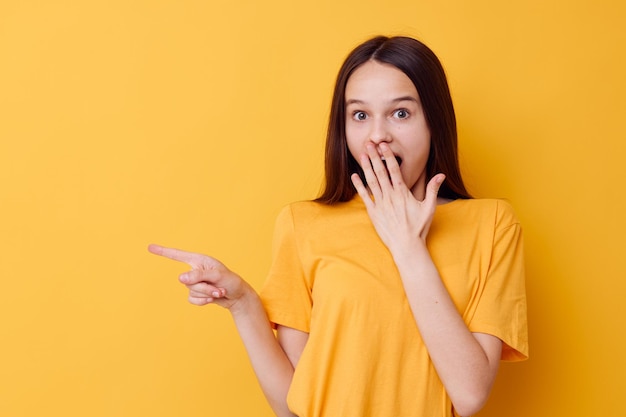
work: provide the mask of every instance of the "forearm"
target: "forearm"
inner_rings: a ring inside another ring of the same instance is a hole
[[[490,360],[483,347],[469,330],[455,306],[443,283],[423,241],[419,240],[408,250],[397,250],[394,257],[401,276],[410,306],[423,340],[439,376],[458,412],[463,415],[469,415],[481,408],[490,391],[497,369],[498,363]]]
[[[286,401],[287,394],[293,375],[294,369],[287,356],[277,341],[264,308],[257,294],[251,289],[244,298],[231,308],[231,312],[238,331],[246,349],[253,368],[266,398],[277,416],[282,417],[296,417],[288,409]]]

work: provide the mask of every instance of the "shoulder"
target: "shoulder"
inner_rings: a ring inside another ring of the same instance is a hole
[[[311,201],[301,201],[297,202],[294,202],[282,207],[277,217],[277,223],[281,223],[308,222],[320,216],[320,215],[324,210],[324,205]]]
[[[324,205],[311,201],[297,201],[289,204],[283,207],[278,214],[276,220],[276,230],[282,230],[301,231],[302,228],[317,222],[319,219],[324,217],[324,213],[326,210]]]
[[[440,206],[442,212],[454,212],[455,215],[462,215],[467,218],[475,220],[479,218],[485,221],[492,221],[498,224],[514,224],[519,222],[512,205],[506,199],[482,198],[479,199],[463,199],[456,200],[444,205]]]
[[[302,201],[291,203],[281,209],[277,218],[276,224],[278,229],[283,229],[287,227],[297,234],[302,233],[309,235],[313,234],[326,233],[333,230],[336,231],[364,221],[368,221],[367,214],[363,203],[359,200],[354,199],[348,202],[331,205],[324,204],[313,201]]]
[[[507,227],[513,225],[519,225],[519,221],[516,215],[513,207],[510,202],[504,199],[482,199],[487,202],[484,204],[489,204],[493,213],[495,224],[497,228]]]
[[[340,203],[329,205],[313,201],[300,201],[291,203],[281,209],[279,217],[283,216],[291,217],[294,221],[301,222],[328,221],[338,218],[352,215],[364,211],[364,205],[359,201],[355,199],[348,202]]]
[[[452,234],[462,234],[464,233],[486,235],[493,235],[496,231],[506,229],[512,226],[519,227],[519,222],[511,204],[507,201],[502,199],[458,199],[446,204],[438,205],[433,223],[436,229],[445,230]]]

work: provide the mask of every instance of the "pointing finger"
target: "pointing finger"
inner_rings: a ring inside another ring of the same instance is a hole
[[[201,263],[204,258],[204,255],[199,254],[185,251],[173,248],[164,247],[159,245],[152,244],[148,246],[148,251],[154,254],[168,258],[177,261],[186,263],[193,267],[195,265]]]

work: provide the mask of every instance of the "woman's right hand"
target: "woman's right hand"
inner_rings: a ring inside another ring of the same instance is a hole
[[[189,289],[189,303],[200,306],[212,303],[217,304],[232,311],[252,289],[240,276],[230,270],[219,261],[209,256],[161,246],[152,244],[147,248],[151,253],[188,264],[191,270],[181,274],[178,279]]]
[[[294,366],[291,361],[299,357],[308,335],[295,329],[280,329],[285,349],[278,341],[259,297],[250,285],[216,259],[204,255],[151,244],[148,249],[151,253],[188,264],[192,269],[180,275],[179,279],[189,290],[189,301],[196,305],[217,304],[228,309],[232,315],[236,326],[248,353],[250,360],[268,401],[277,416],[296,417],[288,409],[286,398],[294,373]],[[291,360],[286,351],[291,355]]]

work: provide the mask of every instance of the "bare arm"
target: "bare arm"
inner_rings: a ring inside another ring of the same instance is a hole
[[[274,334],[269,320],[257,294],[252,290],[235,308],[231,308],[231,313],[252,365],[263,392],[275,414],[279,417],[296,417],[288,409],[286,400],[288,390],[290,386],[294,371],[294,367]]]
[[[436,370],[446,389],[457,412],[464,416],[476,413],[485,403],[497,373],[502,346],[502,342],[492,335],[471,333],[463,321],[443,283],[427,249],[425,242],[437,202],[437,193],[444,178],[443,174],[436,175],[424,189],[409,190],[404,182],[398,165],[389,147],[383,143],[379,148],[385,157],[387,169],[383,163],[377,149],[372,146],[368,147],[368,154],[360,157],[369,192],[357,175],[353,175],[352,180],[359,194],[364,201],[373,224],[382,240],[391,252],[401,277],[412,312]],[[419,201],[413,194],[424,194],[423,201]]]
[[[308,340],[308,333],[295,329],[279,325],[277,328],[277,335],[279,343],[289,359],[294,369],[299,361],[301,355]]]
[[[443,284],[424,244],[416,243],[410,255],[394,255],[405,289],[409,303],[422,337],[428,349],[432,361],[458,413],[463,416],[472,415],[481,409],[488,397],[498,369],[502,346],[502,342],[497,338],[490,335],[470,332],[462,319]]]
[[[150,245],[149,251],[155,254],[186,263],[192,267],[191,271],[181,274],[179,279],[189,290],[189,301],[194,305],[218,304],[230,311],[261,387],[270,405],[278,417],[296,417],[288,409],[286,401],[287,394],[293,375],[295,364],[292,364],[292,358],[299,357],[298,348],[298,340],[302,340],[302,334],[299,339],[295,329],[288,329],[283,335],[285,351],[277,339],[258,295],[250,285],[215,259],[204,255],[154,245]]]

